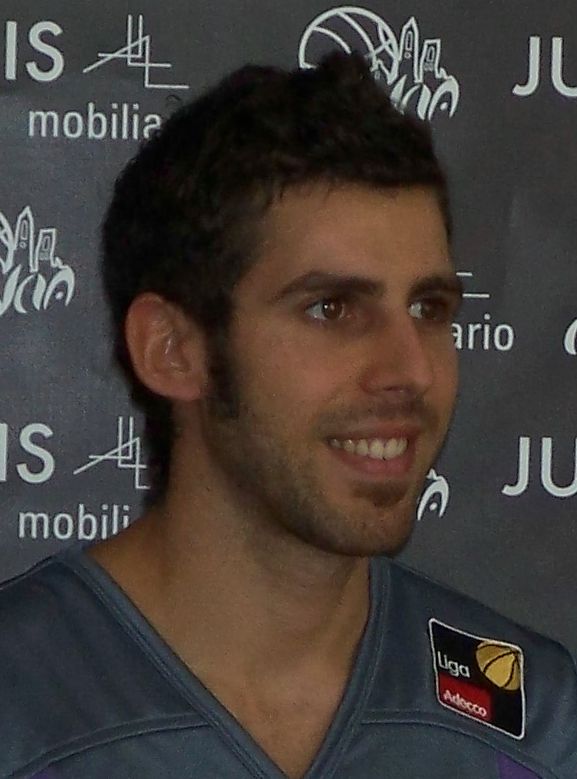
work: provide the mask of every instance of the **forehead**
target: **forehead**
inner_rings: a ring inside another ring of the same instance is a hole
[[[342,274],[358,273],[384,283],[399,282],[413,283],[421,277],[450,270],[449,250],[443,218],[435,193],[428,189],[414,188],[379,190],[353,185],[334,187],[316,185],[289,190],[270,207],[262,222],[257,260],[245,277],[246,283],[267,286],[285,283],[295,276],[312,271]]]

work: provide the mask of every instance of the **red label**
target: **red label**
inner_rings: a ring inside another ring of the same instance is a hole
[[[492,700],[489,692],[478,687],[445,674],[440,673],[438,677],[439,685],[438,695],[441,703],[459,712],[487,722],[492,722]]]

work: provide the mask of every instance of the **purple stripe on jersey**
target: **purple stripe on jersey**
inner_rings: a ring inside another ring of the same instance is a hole
[[[539,779],[537,774],[509,758],[505,755],[499,753],[498,757],[499,779]]]

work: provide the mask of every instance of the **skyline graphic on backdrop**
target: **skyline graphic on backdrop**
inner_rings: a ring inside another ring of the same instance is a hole
[[[38,228],[36,219],[30,206],[26,206],[18,215],[13,227],[4,213],[0,210],[0,317],[11,310],[21,314],[44,311],[56,302],[68,307],[75,289],[75,274],[71,267],[58,256],[56,247],[58,236],[56,228],[52,227]]]

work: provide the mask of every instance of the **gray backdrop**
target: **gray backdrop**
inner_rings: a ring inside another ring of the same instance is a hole
[[[139,435],[141,424],[111,368],[106,323],[97,273],[98,227],[115,176],[139,144],[177,104],[247,61],[311,68],[328,48],[360,49],[368,57],[376,77],[400,105],[430,119],[452,179],[456,227],[455,260],[467,293],[461,316],[453,328],[462,363],[462,394],[449,443],[424,487],[414,539],[403,557],[417,567],[577,649],[575,496],[577,489],[575,370],[577,343],[576,193],[577,31],[574,10],[568,0],[489,2],[371,0],[361,6],[330,5],[315,0],[207,2],[199,0],[120,2],[2,0],[0,16],[0,90],[2,111],[0,157],[0,326],[2,334],[2,404],[0,416],[0,578],[12,575],[69,542],[105,536],[137,516],[147,482]]]

